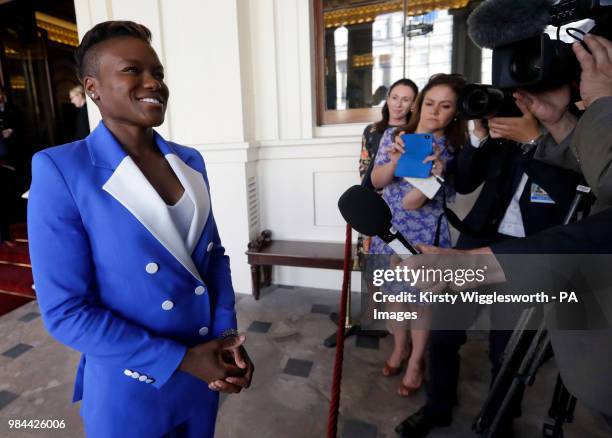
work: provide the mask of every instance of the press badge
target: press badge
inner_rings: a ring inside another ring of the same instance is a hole
[[[555,204],[555,202],[548,194],[545,190],[536,184],[532,182],[531,189],[531,195],[530,200],[534,203],[551,204]]]

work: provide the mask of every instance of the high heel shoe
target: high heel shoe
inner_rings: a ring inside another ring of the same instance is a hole
[[[400,397],[408,397],[414,394],[420,390],[423,384],[425,371],[424,368],[424,362],[421,365],[421,378],[418,385],[405,385],[402,380],[399,386],[397,392]]]
[[[390,365],[387,361],[382,369],[382,373],[384,377],[392,377],[398,375],[402,371],[406,364],[408,360],[408,356],[407,358],[402,359],[399,366],[395,367]]]
[[[421,383],[417,386],[407,386],[400,382],[397,392],[400,397],[408,397],[413,395],[421,389],[422,385],[422,383]]]
[[[385,364],[382,370],[383,376],[388,377],[392,377],[398,375],[406,365],[409,359],[410,355],[412,351],[412,346],[410,342],[405,350],[407,354],[400,360],[400,365],[396,367],[389,365],[388,360]]]

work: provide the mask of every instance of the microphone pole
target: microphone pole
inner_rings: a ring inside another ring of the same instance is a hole
[[[382,338],[387,336],[388,332],[385,330],[363,330],[360,325],[351,323],[351,292],[349,286],[348,296],[346,302],[346,313],[344,326],[345,328],[344,338],[354,335],[377,338]],[[361,186],[374,190],[375,190],[371,181],[371,175],[375,162],[375,157],[373,157],[361,181]],[[336,331],[325,339],[323,343],[326,347],[331,348],[335,347],[337,344],[337,331]],[[332,321],[337,327],[340,319],[338,312],[331,312],[329,316]]]

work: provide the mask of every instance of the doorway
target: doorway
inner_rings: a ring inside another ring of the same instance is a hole
[[[13,158],[18,174],[18,188],[25,191],[29,187],[31,158],[34,153],[48,147],[70,141],[74,128],[75,108],[70,104],[69,89],[79,84],[74,59],[74,51],[79,44],[73,0],[48,2],[46,1],[20,0],[0,3],[0,80],[6,92],[8,102],[15,110],[18,115],[21,126]]]
[[[36,298],[29,258],[26,219],[27,200],[21,196],[29,189],[31,178],[31,160],[34,153],[48,147],[72,141],[75,132],[76,108],[70,103],[69,91],[78,84],[74,52],[78,44],[75,13],[73,1],[57,0],[52,2],[39,0],[0,0],[0,82],[2,95],[0,101],[0,133],[4,134],[0,142],[0,316]]]

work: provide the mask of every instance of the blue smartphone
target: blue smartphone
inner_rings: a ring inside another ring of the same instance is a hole
[[[423,163],[424,158],[433,154],[433,139],[432,134],[405,134],[401,136],[405,146],[405,151],[399,160],[395,172],[395,176],[400,177],[407,177],[426,178],[430,176],[433,162]]]

